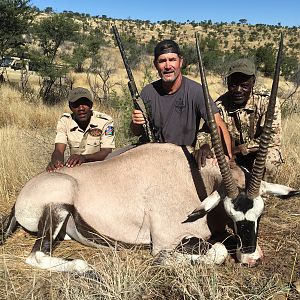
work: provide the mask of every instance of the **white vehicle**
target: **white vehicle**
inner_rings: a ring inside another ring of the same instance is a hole
[[[29,71],[29,59],[22,59],[18,57],[6,57],[2,59],[0,67],[2,72],[3,70],[4,69],[9,70],[13,70],[15,71],[25,69],[23,70]]]

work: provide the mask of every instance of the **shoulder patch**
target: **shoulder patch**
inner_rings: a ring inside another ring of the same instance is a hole
[[[105,131],[105,135],[108,136],[113,136],[114,134],[114,127],[112,126],[107,126],[106,130]]]

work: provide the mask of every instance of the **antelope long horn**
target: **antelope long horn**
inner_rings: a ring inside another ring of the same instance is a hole
[[[235,198],[238,194],[238,189],[234,181],[228,164],[225,158],[225,156],[220,138],[212,111],[208,89],[208,85],[206,79],[205,72],[201,55],[199,41],[199,35],[195,32],[196,44],[198,58],[199,68],[201,80],[205,102],[207,113],[208,123],[210,130],[212,143],[218,163],[228,197]]]
[[[253,199],[259,195],[259,191],[261,182],[263,177],[266,159],[268,148],[271,138],[272,123],[273,123],[276,101],[278,87],[279,83],[280,67],[282,59],[283,43],[283,35],[281,34],[279,45],[274,76],[272,86],[270,98],[266,114],[266,118],[262,134],[261,133],[259,148],[254,164],[251,177],[250,182],[247,189],[247,194],[250,199]]]

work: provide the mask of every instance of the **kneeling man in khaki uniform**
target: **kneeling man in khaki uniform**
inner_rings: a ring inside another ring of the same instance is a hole
[[[115,141],[113,120],[109,115],[91,110],[94,102],[90,91],[81,87],[71,89],[68,99],[70,109],[73,113],[64,113],[62,117],[59,120],[57,126],[57,132],[55,140],[55,148],[52,154],[51,159],[46,169],[47,171],[52,172],[64,166],[64,154],[67,146],[68,145],[70,149],[70,156],[66,161],[65,166],[72,167],[86,162],[99,161],[104,160],[112,151],[115,147]]]

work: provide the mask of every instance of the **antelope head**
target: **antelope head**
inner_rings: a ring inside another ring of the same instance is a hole
[[[201,79],[208,117],[208,122],[210,129],[212,143],[221,173],[226,192],[225,198],[220,196],[216,190],[201,203],[201,207],[190,214],[194,216],[198,213],[203,216],[203,211],[208,212],[218,204],[221,199],[224,200],[224,207],[227,214],[232,220],[234,224],[235,232],[240,238],[241,246],[237,252],[237,257],[240,262],[253,266],[262,257],[262,253],[260,249],[257,245],[258,228],[260,217],[264,208],[264,202],[262,195],[268,193],[281,197],[287,198],[299,194],[299,192],[288,187],[276,184],[267,183],[262,181],[266,159],[267,152],[271,137],[271,131],[276,101],[283,44],[283,38],[281,35],[270,99],[266,115],[266,119],[263,131],[261,135],[259,149],[253,168],[249,181],[245,183],[245,188],[241,188],[237,186],[224,154],[220,138],[218,133],[209,99],[208,85],[207,84],[199,46],[199,38],[196,33],[196,44],[198,56],[199,67]]]

